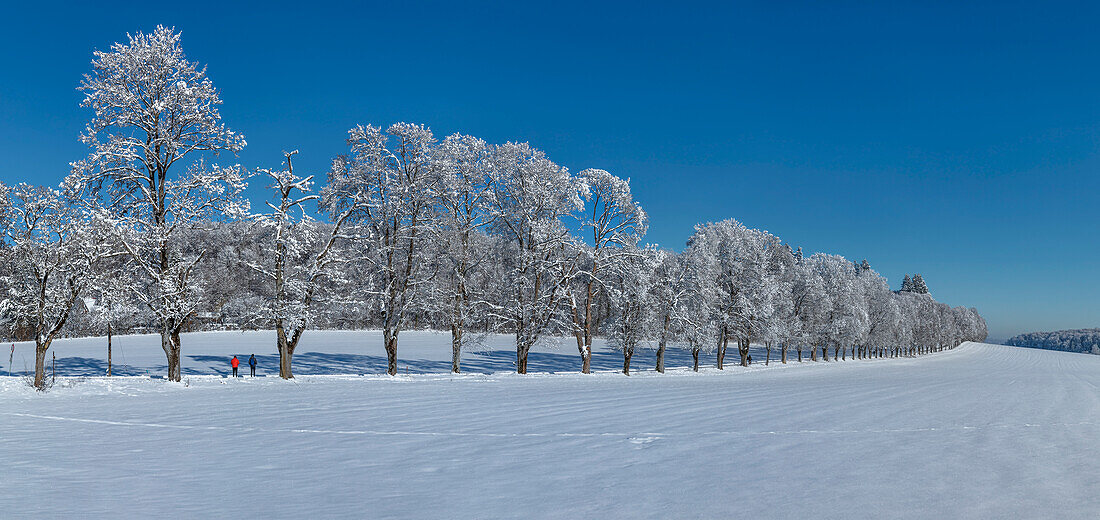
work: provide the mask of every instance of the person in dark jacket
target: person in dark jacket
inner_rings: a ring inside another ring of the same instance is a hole
[[[230,362],[232,369],[232,373],[233,377],[238,377],[238,372],[239,362],[238,358],[234,355]]]
[[[256,372],[257,361],[254,354],[252,354],[249,359],[248,363],[250,367],[250,376],[255,378]]]

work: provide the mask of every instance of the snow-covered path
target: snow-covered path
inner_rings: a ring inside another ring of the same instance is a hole
[[[956,350],[913,359],[809,363],[694,373],[679,369],[665,375],[502,374],[382,376],[305,376],[294,382],[191,376],[189,386],[141,378],[89,379],[38,396],[16,379],[0,378],[0,516],[110,516],[165,513],[177,517],[637,518],[1100,518],[1100,356],[966,343]]]

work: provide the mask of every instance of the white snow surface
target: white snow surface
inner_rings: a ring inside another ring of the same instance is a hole
[[[1100,518],[1100,356],[970,343],[953,350],[917,358],[738,366],[719,371],[710,366],[697,374],[685,368],[690,356],[675,351],[668,374],[653,373],[651,351],[636,355],[638,372],[630,378],[613,372],[621,362],[618,353],[599,348],[596,375],[578,375],[579,357],[568,342],[532,356],[533,375],[513,375],[508,336],[490,337],[484,352],[466,354],[471,374],[449,375],[449,335],[407,331],[401,338],[401,376],[378,375],[385,361],[378,332],[309,332],[296,359],[300,376],[291,382],[272,377],[229,379],[210,374],[225,371],[227,356],[255,353],[272,370],[272,333],[198,333],[183,336],[184,384],[143,376],[97,377],[105,352],[102,338],[57,342],[59,381],[48,393],[34,392],[21,377],[0,377],[0,517],[118,517],[151,515],[195,518]],[[163,371],[163,356],[155,336],[116,337],[115,361],[129,374]],[[15,366],[31,348],[20,343]]]

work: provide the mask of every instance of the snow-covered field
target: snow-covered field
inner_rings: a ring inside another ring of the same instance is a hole
[[[61,377],[50,393],[35,393],[18,378],[0,377],[0,517],[183,517],[518,518],[1100,518],[1100,356],[977,344],[919,358],[706,369],[698,375],[679,367],[664,375],[653,373],[651,352],[636,355],[637,376],[618,375],[619,354],[600,349],[596,366],[609,372],[586,376],[577,374],[577,353],[569,344],[532,355],[532,376],[511,375],[513,354],[505,337],[490,338],[486,351],[465,356],[472,374],[448,376],[449,348],[445,334],[409,333],[402,338],[401,365],[412,375],[380,376],[385,358],[375,332],[308,335],[296,362],[300,378],[290,383],[274,377],[232,379],[196,374],[224,372],[228,356],[258,353],[265,373],[275,368],[269,334],[207,333],[184,336],[184,384],[136,376],[147,371],[163,373],[163,355],[152,337],[118,338],[115,359],[124,378]],[[102,340],[75,340],[57,344],[59,374],[99,374],[104,354]],[[677,352],[669,366],[686,367],[690,356]]]

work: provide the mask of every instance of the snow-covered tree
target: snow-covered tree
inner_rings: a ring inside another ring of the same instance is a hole
[[[817,253],[809,258],[810,264],[820,275],[824,283],[825,291],[831,301],[826,314],[825,325],[820,338],[822,350],[823,360],[828,361],[827,347],[833,346],[834,360],[838,357],[840,349],[853,344],[863,335],[867,324],[867,310],[856,283],[856,272],[851,263],[842,256]]]
[[[559,318],[557,311],[564,291],[569,263],[574,261],[567,251],[571,250],[572,239],[562,219],[583,209],[581,195],[584,185],[564,168],[554,163],[542,152],[525,143],[508,143],[494,147],[490,178],[491,202],[489,210],[492,223],[489,231],[502,238],[498,259],[502,262],[502,288],[490,311],[505,322],[508,329],[516,335],[517,373],[526,373],[528,352]]]
[[[790,289],[785,282],[779,255],[785,252],[778,238],[764,231],[750,230],[741,246],[742,257],[739,287],[730,334],[737,339],[741,365],[748,366],[748,358],[751,342],[757,340],[765,342],[770,354],[770,346],[782,333],[782,322],[777,318],[781,313],[780,307],[785,305]]]
[[[694,233],[689,239],[682,257],[685,271],[685,283],[688,288],[688,293],[677,310],[676,324],[677,338],[690,348],[693,358],[693,370],[698,371],[700,353],[709,352],[717,337],[719,346],[726,332],[717,318],[724,304],[723,293],[719,284],[718,241],[708,234],[708,228],[703,225],[697,225]]]
[[[629,179],[624,180],[602,169],[585,169],[577,175],[583,184],[583,194],[586,206],[583,211],[582,230],[592,241],[590,247],[581,248],[586,254],[577,257],[586,258],[585,267],[576,277],[580,283],[580,291],[569,291],[570,301],[570,316],[582,361],[582,373],[590,373],[593,321],[593,305],[606,284],[603,273],[623,268],[630,271],[636,268],[635,247],[647,231],[648,217],[633,197],[630,190]],[[631,266],[619,266],[620,262]]]
[[[81,104],[94,112],[80,139],[91,148],[88,157],[72,164],[69,183],[82,201],[114,226],[117,238],[145,277],[141,287],[133,287],[136,294],[157,318],[171,381],[180,381],[180,331],[197,310],[201,292],[191,276],[202,255],[183,255],[175,244],[179,234],[200,221],[244,216],[248,202],[238,197],[246,182],[238,167],[209,166],[202,159],[189,165],[181,164],[209,152],[237,152],[245,146],[245,139],[224,125],[217,107],[222,102],[204,68],[186,58],[180,45],[180,33],[160,25],[151,33],[130,35],[128,44],[114,44],[109,52],[96,51],[92,73],[85,76],[80,88],[86,94]]]
[[[814,350],[823,334],[831,300],[825,290],[825,285],[819,272],[807,260],[803,259],[797,262],[794,269],[791,292],[792,303],[790,323],[788,327],[789,335],[784,344],[783,359],[785,363],[787,349],[792,343],[796,350],[799,363],[803,361],[802,356],[804,347],[810,347],[812,356],[816,359]]]
[[[868,323],[866,334],[861,343],[857,357],[861,358],[872,357],[893,344],[895,337],[895,331],[900,325],[901,316],[896,294],[890,291],[886,280],[876,274],[872,277],[861,277],[864,284],[863,293],[867,305]]]
[[[911,291],[920,294],[928,294],[929,290],[921,274],[916,274],[912,279],[912,287]]]
[[[611,313],[608,320],[607,331],[608,344],[623,353],[623,373],[629,376],[631,360],[637,347],[651,335],[654,328],[654,306],[651,301],[654,286],[657,282],[656,276],[660,258],[654,249],[640,249],[633,245],[626,245],[619,253],[620,257],[608,267],[608,271],[603,284],[609,301]]]
[[[127,258],[120,256],[112,256],[99,263],[96,275],[93,279],[93,285],[89,288],[90,298],[85,298],[89,321],[93,331],[102,331],[106,333],[107,345],[107,359],[106,376],[113,376],[112,343],[114,332],[120,329],[125,330],[134,324],[142,312],[132,294],[133,280],[137,274]]]
[[[4,266],[0,284],[4,289],[4,296],[0,303],[0,316],[12,331],[22,329],[32,337],[36,346],[34,386],[39,389],[45,388],[45,358],[53,340],[58,337],[84,292],[93,281],[97,264],[111,254],[109,243],[102,232],[102,228],[66,200],[61,192],[52,188],[20,184],[11,188],[0,186],[0,209],[4,214],[2,218],[4,232],[0,244]]]
[[[293,158],[297,151],[285,152],[285,168],[276,170],[261,169],[257,172],[271,180],[276,199],[266,202],[270,212],[254,215],[254,219],[262,229],[261,258],[246,264],[270,283],[272,292],[260,312],[264,314],[265,322],[273,323],[276,331],[276,344],[280,359],[280,377],[287,379],[293,378],[292,361],[294,352],[304,331],[314,323],[316,311],[314,305],[321,282],[326,281],[341,283],[343,272],[338,267],[345,261],[338,242],[355,237],[346,233],[350,217],[362,208],[354,202],[332,215],[334,221],[328,226],[319,226],[309,215],[304,207],[307,202],[317,200],[319,196],[312,194],[313,176],[301,177],[294,173]]]
[[[690,243],[710,243],[705,250],[714,252],[706,260],[712,263],[713,279],[701,281],[712,286],[708,292],[713,299],[710,305],[714,313],[718,333],[716,337],[717,367],[722,370],[727,343],[732,338],[737,340],[742,365],[747,367],[750,342],[762,331],[765,318],[772,313],[771,305],[777,297],[778,286],[769,275],[770,257],[780,246],[777,238],[765,232],[748,228],[731,218],[720,222],[697,226]]]
[[[780,345],[783,350],[782,361],[786,360],[786,350],[783,346],[801,327],[795,315],[794,289],[798,266],[792,250],[789,245],[783,244],[778,247],[773,246],[768,249],[766,275],[769,281],[766,293],[768,311],[760,317],[757,333],[757,339],[763,342],[766,350],[765,365],[769,365],[773,346]]]
[[[428,127],[407,123],[395,123],[384,132],[378,127],[361,125],[349,130],[350,155],[337,157],[333,162],[328,184],[322,193],[323,205],[333,219],[350,208],[361,208],[351,212],[351,221],[366,229],[367,239],[362,241],[362,254],[374,273],[374,284],[368,288],[368,303],[381,312],[383,338],[390,375],[397,375],[398,334],[406,327],[410,310],[424,303],[423,299],[431,274],[424,254],[435,223],[435,206],[433,198],[439,179],[432,162],[436,140]]]
[[[683,317],[681,312],[684,300],[689,297],[691,289],[687,283],[688,272],[681,256],[671,251],[659,250],[655,253],[655,269],[650,298],[653,308],[654,334],[657,338],[656,363],[656,372],[665,373],[665,355],[668,342],[674,339],[676,330],[681,326],[679,322]]]
[[[478,278],[489,252],[483,232],[490,221],[488,211],[492,194],[489,181],[492,148],[483,140],[463,134],[454,134],[443,140],[438,146],[434,159],[439,176],[436,197],[439,206],[437,243],[438,247],[436,281],[440,288],[429,303],[436,306],[451,331],[452,343],[452,373],[460,373],[461,352],[469,340],[467,332],[474,318],[472,314],[484,308],[484,293],[488,280]]]
[[[913,292],[913,283],[911,278],[909,274],[905,274],[902,283],[900,290],[901,291],[909,292]]]

